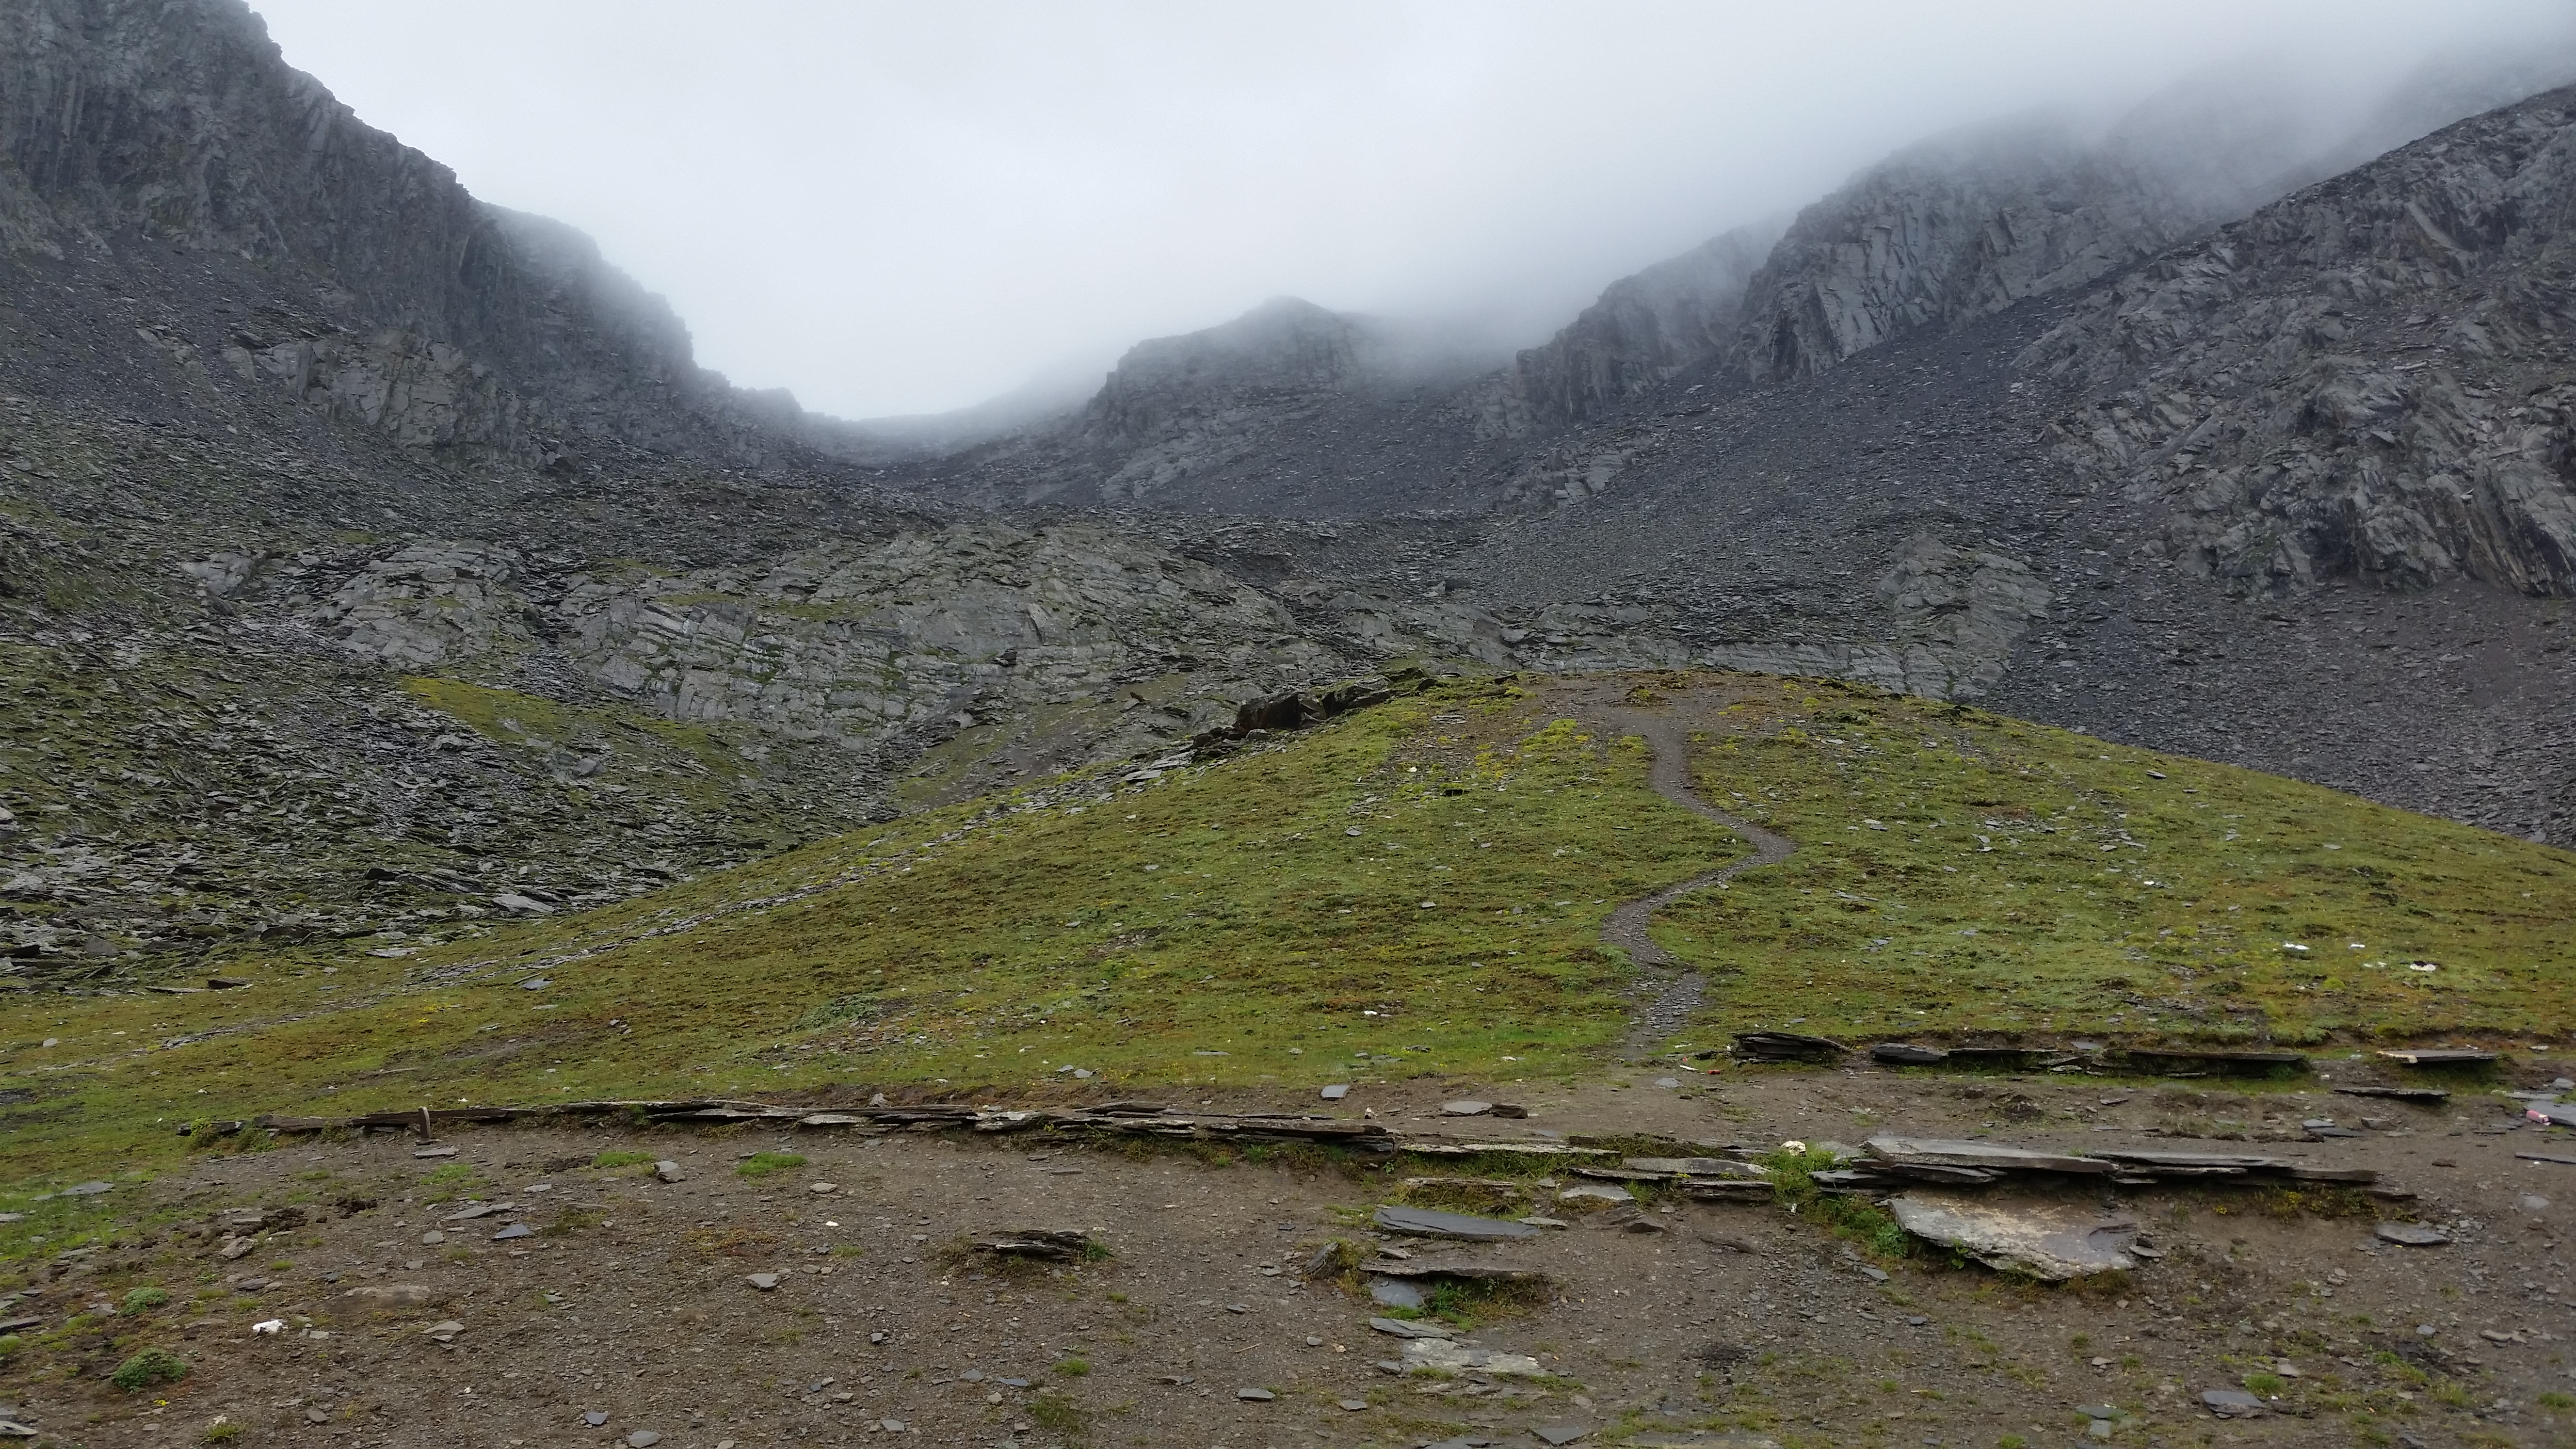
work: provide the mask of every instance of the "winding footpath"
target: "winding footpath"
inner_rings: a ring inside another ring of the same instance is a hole
[[[1651,941],[1646,930],[1655,914],[1683,896],[1726,881],[1741,872],[1786,861],[1797,847],[1793,840],[1712,805],[1692,792],[1687,728],[1670,713],[1629,708],[1603,708],[1592,715],[1601,725],[1645,739],[1651,752],[1650,787],[1665,799],[1727,828],[1754,848],[1754,854],[1626,903],[1616,909],[1600,933],[1604,944],[1621,950],[1640,971],[1639,994],[1644,1003],[1627,1041],[1632,1050],[1652,1049],[1681,1028],[1702,1003],[1705,979]]]

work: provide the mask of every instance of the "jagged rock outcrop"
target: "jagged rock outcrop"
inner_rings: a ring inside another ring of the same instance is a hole
[[[1763,264],[1780,234],[1776,224],[1758,224],[1734,228],[1689,251],[1611,284],[1594,303],[1544,345],[1524,350],[1476,396],[1480,429],[1489,434],[1513,435],[1600,421],[1622,404],[1722,350],[1735,335],[1749,281]]]
[[[1407,323],[1336,313],[1296,298],[1278,298],[1220,326],[1137,344],[1080,412],[942,462],[914,480],[932,492],[989,506],[1093,504],[1318,516],[1400,511],[1430,500],[1469,502],[1481,443],[1462,399],[1489,361]],[[1425,474],[1458,486],[1422,488]]]
[[[2152,255],[2211,220],[2176,188],[2115,152],[2084,146],[2058,125],[2042,122],[1916,148],[1893,159],[1799,216],[1748,288],[1738,349],[1744,376],[1763,383],[1813,374],[1896,335],[1922,328],[1952,328],[2034,297],[2079,287]]]
[[[1124,356],[1085,411],[1076,445],[1119,456],[1098,487],[1110,501],[1148,498],[1178,480],[1244,459],[1267,431],[1309,419],[1363,379],[1368,339],[1359,322],[1295,298],[1279,298],[1216,328],[1139,343]]]
[[[2303,191],[2117,282],[2029,349],[2023,362],[2082,399],[2056,426],[2059,454],[2084,476],[2161,508],[2168,520],[2159,544],[2194,570],[2248,591],[2298,590],[2341,575],[2415,589],[2462,575],[2531,594],[2576,592],[2576,384],[2569,371],[2576,321],[2567,286],[2576,269],[2576,88],[2453,125],[2368,165]]]
[[[741,723],[786,739],[825,741],[893,766],[927,739],[1041,709],[1107,704],[1120,686],[1158,681],[1155,709],[1134,716],[1118,710],[1052,741],[1043,765],[1056,768],[1151,750],[1229,716],[1244,696],[1338,678],[1353,667],[1340,653],[1307,637],[1282,604],[1204,565],[1092,526],[1024,530],[980,520],[866,546],[824,545],[754,566],[671,571],[634,567],[532,570],[516,551],[451,541],[414,543],[363,563],[324,598],[285,585],[285,606],[349,654],[401,668],[506,681],[539,651],[558,657],[602,689],[673,721]]]

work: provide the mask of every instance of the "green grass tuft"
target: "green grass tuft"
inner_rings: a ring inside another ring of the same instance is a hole
[[[190,1372],[188,1364],[176,1355],[160,1348],[150,1348],[137,1353],[125,1360],[111,1375],[110,1382],[123,1391],[136,1392],[181,1380]]]
[[[788,1152],[760,1152],[742,1160],[736,1167],[737,1173],[746,1178],[757,1178],[806,1165],[808,1159],[800,1154]]]

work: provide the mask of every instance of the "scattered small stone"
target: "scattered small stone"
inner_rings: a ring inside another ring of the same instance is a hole
[[[776,1290],[781,1280],[781,1274],[767,1272],[748,1274],[745,1280],[757,1290],[765,1292]]]
[[[685,1174],[676,1160],[657,1160],[654,1165],[654,1176],[663,1183],[677,1183],[685,1180]]]
[[[1328,1101],[1340,1101],[1347,1097],[1351,1089],[1350,1084],[1333,1084],[1324,1086],[1321,1090],[1321,1099]]]
[[[838,1191],[838,1184],[825,1181],[809,1184],[807,1191],[815,1195],[829,1195]]]
[[[1486,1101],[1470,1099],[1463,1099],[1444,1103],[1441,1110],[1445,1115],[1458,1116],[1479,1116],[1491,1112],[1493,1104]]]
[[[422,1234],[419,1240],[422,1246],[437,1246],[443,1244],[445,1240],[445,1235],[442,1231],[432,1230]]]
[[[1236,1396],[1239,1401],[1258,1402],[1269,1402],[1275,1400],[1276,1395],[1267,1389],[1247,1387],[1238,1389]]]
[[[1345,1411],[1354,1412],[1363,1411],[1370,1407],[1367,1401],[1363,1399],[1344,1399],[1337,1401],[1337,1407]]]
[[[662,1441],[663,1436],[656,1431],[638,1429],[626,1435],[623,1442],[631,1449],[649,1449]]]
[[[434,1324],[423,1330],[423,1335],[441,1344],[450,1343],[465,1330],[465,1325],[459,1321],[450,1319]]]
[[[492,1241],[505,1241],[519,1239],[535,1235],[535,1230],[523,1223],[510,1223],[492,1235]]]
[[[452,1146],[436,1146],[417,1149],[412,1154],[415,1159],[451,1158],[458,1155],[458,1149]]]
[[[1550,1446],[1560,1446],[1576,1442],[1592,1432],[1590,1427],[1570,1424],[1557,1424],[1533,1427],[1531,1433],[1537,1438]]]
[[[2261,1414],[2266,1407],[2260,1398],[2246,1391],[2231,1389],[2204,1390],[2200,1396],[2202,1402],[2213,1414],[2221,1418],[2248,1417]]]
[[[1678,1089],[1682,1084],[1680,1079],[1668,1076],[1655,1079],[1653,1086],[1664,1089]]]
[[[585,1412],[582,1417],[585,1424],[590,1427],[602,1427],[607,1424],[609,1416],[606,1412],[592,1410]]]
[[[102,1194],[112,1190],[113,1184],[103,1181],[90,1181],[63,1188],[58,1195],[75,1197]]]
[[[1609,1184],[1584,1183],[1563,1189],[1557,1195],[1558,1201],[1566,1203],[1628,1203],[1634,1201],[1634,1195],[1627,1188]]]

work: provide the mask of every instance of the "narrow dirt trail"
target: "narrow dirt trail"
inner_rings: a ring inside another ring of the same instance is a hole
[[[1702,1003],[1705,979],[1651,941],[1647,928],[1656,913],[1683,896],[1721,883],[1741,872],[1786,861],[1797,847],[1793,840],[1710,804],[1694,793],[1688,756],[1688,725],[1673,711],[1602,705],[1587,711],[1588,718],[1621,734],[1642,736],[1651,751],[1650,786],[1658,795],[1723,826],[1754,847],[1754,854],[1618,906],[1600,933],[1603,942],[1624,952],[1642,973],[1638,992],[1643,1003],[1627,1040],[1632,1050],[1649,1048],[1679,1030]]]

